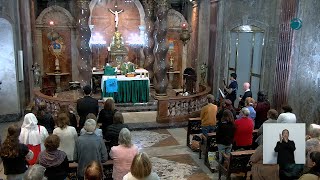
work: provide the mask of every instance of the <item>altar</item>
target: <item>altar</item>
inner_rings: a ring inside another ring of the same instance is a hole
[[[149,77],[142,74],[139,75],[139,74],[134,77],[127,77],[124,75],[110,76],[104,75],[101,80],[101,82],[102,98],[106,98],[111,97],[114,99],[116,103],[144,103],[149,101],[149,86],[150,84]],[[117,83],[117,92],[107,92],[107,80],[110,80],[108,79],[113,80]]]

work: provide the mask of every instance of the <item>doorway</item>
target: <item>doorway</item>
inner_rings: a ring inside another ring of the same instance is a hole
[[[237,74],[238,90],[237,97],[244,94],[243,85],[244,82],[249,82],[251,86],[250,88],[252,92],[254,100],[257,100],[257,94],[260,89],[261,74],[262,66],[262,58],[264,43],[264,30],[258,27],[254,26],[244,25],[235,28],[231,30],[230,35],[229,59],[228,62],[228,78],[232,72]],[[239,100],[238,101],[238,97],[234,105],[237,105]]]

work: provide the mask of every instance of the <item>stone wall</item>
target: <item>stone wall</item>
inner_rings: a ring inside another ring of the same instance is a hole
[[[278,19],[279,9],[277,0],[272,0],[268,1],[262,0],[239,0],[237,1],[227,0],[225,1],[218,1],[217,6],[217,19],[212,19],[209,21],[217,21],[216,28],[216,50],[213,65],[214,68],[210,68],[215,72],[210,72],[213,77],[213,82],[211,82],[213,90],[213,94],[218,95],[218,87],[223,88],[223,79],[228,77],[227,73],[228,71],[227,66],[228,58],[230,30],[241,25],[254,25],[264,30],[264,44],[262,64],[261,81],[260,90],[268,91],[270,98],[272,93],[272,84],[274,80],[271,72],[275,71],[274,65],[276,57],[276,52],[278,24]],[[214,27],[214,24],[210,25]]]
[[[320,124],[320,102],[318,99],[320,96],[320,33],[319,35],[320,27],[320,2],[317,0],[309,0],[307,1],[300,1],[298,15],[296,16],[303,21],[302,28],[294,32],[294,36],[292,56],[292,67],[290,79],[288,101],[291,106],[293,106],[293,110],[296,115],[299,122],[314,123]]]

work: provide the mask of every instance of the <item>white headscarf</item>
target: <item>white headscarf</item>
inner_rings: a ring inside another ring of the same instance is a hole
[[[33,146],[41,144],[41,136],[39,132],[39,128],[37,124],[38,122],[37,118],[36,117],[33,113],[29,113],[25,115],[23,123],[21,128],[21,132],[19,138],[20,142],[27,145],[33,145]]]

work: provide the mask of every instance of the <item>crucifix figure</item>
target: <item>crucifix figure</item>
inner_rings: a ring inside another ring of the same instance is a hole
[[[122,11],[123,13],[123,9],[118,11],[116,8],[114,11],[110,9],[109,10],[110,12],[115,15],[115,27],[117,31],[118,27],[119,19],[119,15]]]

